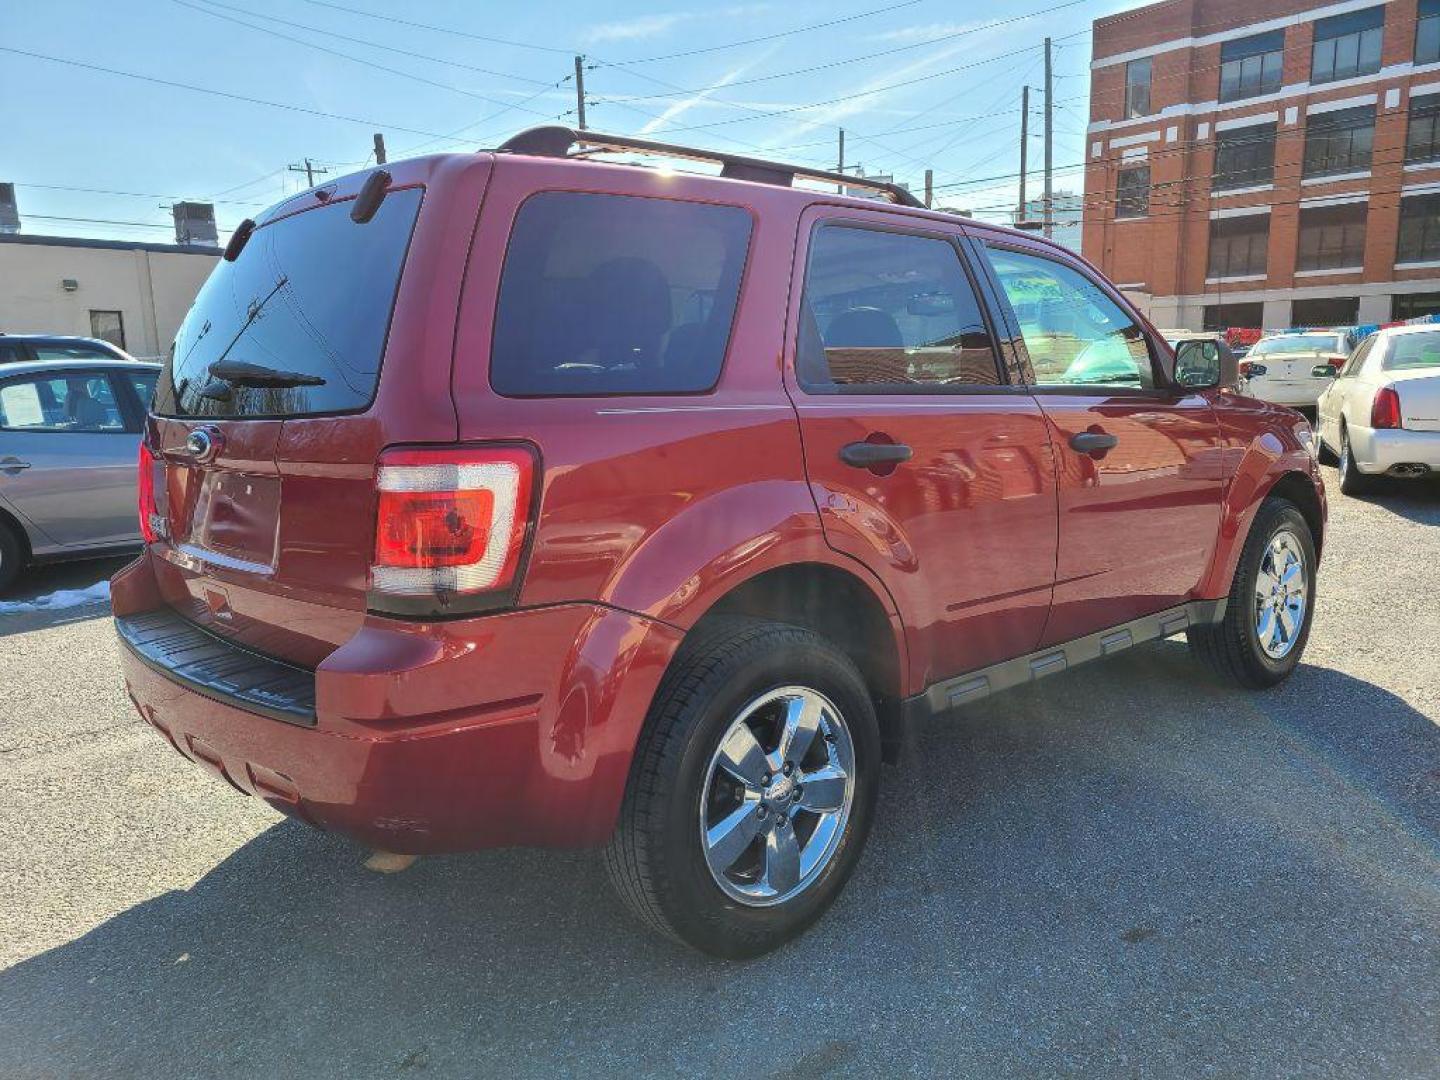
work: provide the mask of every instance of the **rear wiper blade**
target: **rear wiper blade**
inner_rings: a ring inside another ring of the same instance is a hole
[[[317,375],[273,369],[245,361],[221,360],[212,364],[208,370],[210,376],[235,386],[256,387],[288,387],[325,385],[326,379]]]

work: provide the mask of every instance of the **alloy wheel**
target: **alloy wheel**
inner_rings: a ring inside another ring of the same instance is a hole
[[[728,727],[709,763],[700,803],[700,840],[706,863],[717,885],[732,899],[749,906],[763,907],[782,903],[801,893],[819,877],[840,847],[855,797],[855,758],[852,737],[840,710],[820,692],[798,685],[770,690],[745,706]]]
[[[1262,651],[1273,660],[1283,659],[1293,648],[1303,628],[1308,600],[1308,580],[1304,551],[1297,537],[1288,529],[1281,529],[1272,537],[1261,559],[1254,586],[1255,630]]]

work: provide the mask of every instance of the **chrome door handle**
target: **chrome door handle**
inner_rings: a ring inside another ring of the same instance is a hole
[[[0,460],[0,471],[11,472],[15,472],[32,467],[31,463],[23,461],[13,457],[8,457]]]

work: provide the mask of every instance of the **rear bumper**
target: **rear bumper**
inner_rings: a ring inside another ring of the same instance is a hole
[[[139,712],[178,752],[242,791],[312,823],[387,850],[421,853],[512,845],[591,846],[605,842],[616,820],[636,739],[655,688],[682,635],[670,625],[598,605],[573,603],[438,624],[372,618],[314,672],[314,725],[308,727],[258,712],[229,694],[179,677],[129,643],[120,651],[127,690]],[[159,607],[144,556],[116,576],[113,592],[118,619]]]
[[[1273,403],[1294,407],[1316,407],[1319,396],[1332,384],[1330,379],[1314,379],[1310,381],[1279,381],[1262,378],[1253,378],[1244,382],[1242,392],[1248,396]]]
[[[1396,465],[1423,464],[1434,470],[1440,470],[1440,432],[1376,429],[1351,426],[1346,429],[1355,463],[1363,473],[1386,473]]]

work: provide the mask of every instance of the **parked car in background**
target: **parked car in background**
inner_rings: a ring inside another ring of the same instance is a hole
[[[1203,360],[1207,370],[1213,368],[1219,377],[1219,385],[1234,387],[1238,381],[1238,360],[1234,351],[1221,334],[1207,331],[1163,330],[1159,331],[1172,350],[1178,350],[1182,342],[1196,342],[1197,357]]]
[[[1186,632],[1196,656],[1227,680],[1258,689],[1283,681],[1300,661],[1311,623],[1326,507],[1306,424],[1289,410],[1218,390],[1222,370],[1188,340],[1173,353],[1112,284],[1057,242],[926,208],[895,185],[597,133],[545,127],[517,136],[498,152],[417,157],[334,180],[243,222],[181,328],[147,422],[138,480],[147,551],[111,582],[126,686],[141,715],[183,756],[287,812],[389,852],[420,853],[510,845],[603,847],[617,892],[650,927],[711,953],[746,957],[774,948],[818,919],[856,867],[880,798],[882,759],[897,761],[908,724],[1142,642]],[[595,161],[599,149],[715,162],[727,175],[705,176]],[[923,759],[907,758],[902,784],[933,784]],[[835,184],[868,187],[891,202],[835,194]]]
[[[1337,372],[1349,358],[1356,338],[1352,329],[1287,332],[1264,337],[1255,344],[1239,364],[1241,393],[1263,400],[1294,407],[1314,408],[1320,393],[1327,389],[1329,376],[1315,374],[1319,365],[1327,365]]]
[[[1384,328],[1362,342],[1338,373],[1320,370],[1326,365],[1316,365],[1316,376],[1329,381],[1318,402],[1317,432],[1322,448],[1338,457],[1340,489],[1349,495],[1365,491],[1377,477],[1416,478],[1428,476],[1440,469],[1440,325],[1422,324]]]
[[[144,418],[160,368],[155,364],[105,357],[15,361],[0,367],[0,590],[10,585],[27,563],[98,556],[138,545],[141,538],[136,512],[136,459]]]
[[[18,362],[58,360],[71,361],[100,361],[119,360],[137,362],[132,356],[116,346],[101,339],[59,335],[31,334],[0,334],[0,366]]]

